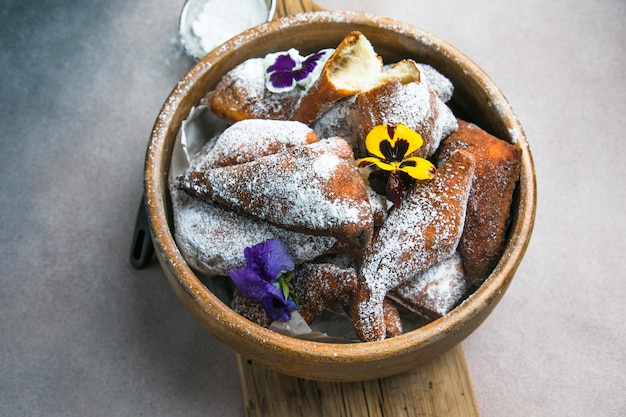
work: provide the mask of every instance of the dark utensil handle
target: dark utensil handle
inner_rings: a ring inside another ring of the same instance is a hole
[[[142,197],[136,219],[130,255],[130,262],[133,267],[137,269],[145,268],[151,261],[154,254],[154,246],[153,246],[150,232],[150,228],[144,198]]]

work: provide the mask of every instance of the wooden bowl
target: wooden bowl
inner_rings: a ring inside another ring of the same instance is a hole
[[[264,24],[234,38],[212,52],[190,70],[168,97],[156,121],[148,146],[145,167],[145,195],[152,236],[158,258],[175,293],[198,321],[214,335],[244,357],[282,373],[308,379],[331,381],[350,381],[370,379],[399,374],[435,357],[458,344],[484,321],[505,293],[521,261],[531,237],[536,207],[536,186],[533,162],[523,129],[507,101],[498,88],[476,64],[449,44],[412,26],[385,18],[350,12],[315,12],[292,16]],[[494,135],[513,143],[522,150],[521,176],[513,207],[513,222],[504,255],[491,275],[470,297],[446,316],[405,334],[382,341],[347,344],[311,342],[281,335],[250,322],[233,311],[204,286],[182,257],[173,238],[167,178],[173,148],[178,130],[192,107],[209,91],[213,89],[223,74],[248,58],[296,47],[304,54],[337,45],[352,30],[362,31],[387,64],[407,57],[434,66],[454,83],[455,93],[449,104],[457,116],[473,122]]]

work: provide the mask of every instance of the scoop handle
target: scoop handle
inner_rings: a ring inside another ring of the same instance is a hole
[[[132,266],[136,269],[142,269],[149,265],[154,255],[154,248],[152,241],[149,222],[144,198],[142,197],[140,205],[137,213],[129,259]]]
[[[326,10],[313,2],[309,0],[276,0],[276,5],[275,18],[290,16],[302,12],[321,11]]]

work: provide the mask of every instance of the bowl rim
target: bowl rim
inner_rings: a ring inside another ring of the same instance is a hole
[[[231,39],[208,54],[184,76],[170,94],[161,109],[153,128],[146,153],[144,185],[145,198],[153,242],[162,265],[171,272],[180,290],[186,293],[197,307],[214,318],[215,324],[226,332],[246,340],[253,345],[269,347],[275,350],[288,351],[298,357],[314,357],[321,361],[348,362],[367,360],[382,353],[385,357],[396,356],[434,343],[449,333],[455,331],[486,308],[492,308],[509,285],[530,241],[536,210],[536,185],[534,165],[525,134],[509,103],[500,90],[481,68],[461,52],[448,43],[414,26],[388,18],[364,13],[340,11],[334,12],[318,11],[290,16],[262,24]],[[509,127],[509,133],[515,144],[522,149],[522,170],[518,216],[503,255],[490,277],[470,296],[448,314],[412,331],[385,340],[347,344],[323,343],[290,337],[262,327],[242,317],[225,304],[202,283],[185,261],[178,249],[167,220],[167,172],[160,171],[165,155],[162,148],[166,137],[178,131],[180,123],[177,119],[176,110],[188,91],[193,87],[214,62],[243,42],[248,42],[265,33],[289,26],[299,26],[314,23],[334,22],[340,19],[341,23],[366,25],[397,32],[422,43],[427,43],[463,67],[479,85],[489,93],[499,115]]]

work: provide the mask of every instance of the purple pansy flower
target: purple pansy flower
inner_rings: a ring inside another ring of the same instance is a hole
[[[297,86],[304,89],[318,77],[324,64],[328,58],[334,51],[333,49],[325,49],[307,56],[308,57],[302,57],[297,49],[291,48],[288,51],[268,54],[264,59],[265,75],[265,80],[266,88],[270,91],[276,93],[291,91]]]
[[[270,239],[245,249],[244,254],[248,268],[230,271],[230,276],[237,287],[249,300],[262,306],[271,319],[285,322],[290,319],[290,312],[299,309],[289,291],[288,284],[292,277],[292,272],[295,266],[293,259],[283,244],[279,239]]]

